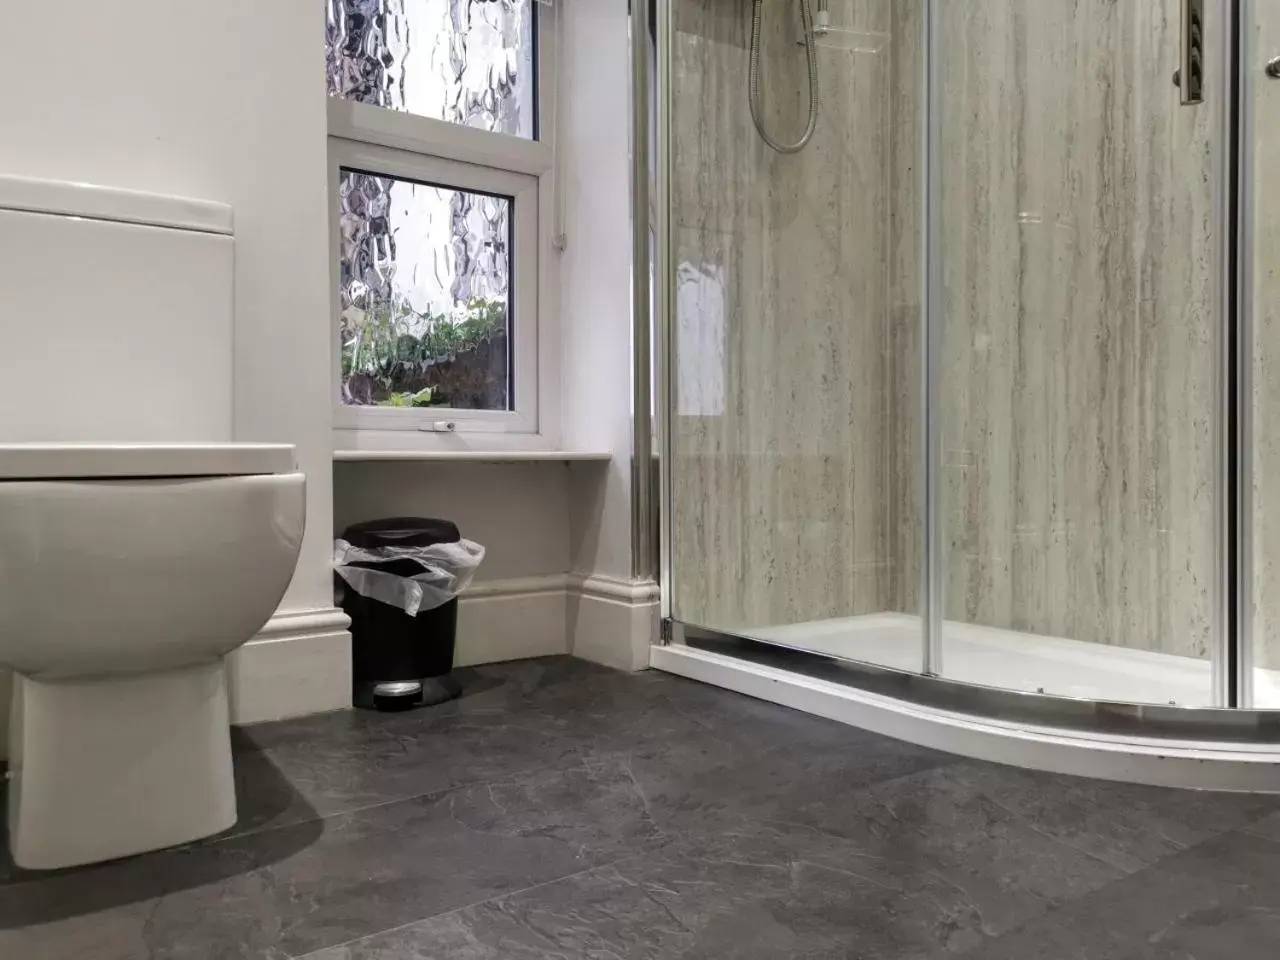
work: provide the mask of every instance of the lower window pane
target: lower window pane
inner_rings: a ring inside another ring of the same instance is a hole
[[[342,168],[339,185],[340,290],[339,319],[342,348],[342,399],[348,405],[386,407],[426,407],[492,410],[512,410],[511,325],[512,199]]]

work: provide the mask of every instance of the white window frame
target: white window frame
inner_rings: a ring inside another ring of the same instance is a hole
[[[465,445],[488,448],[555,449],[559,439],[559,344],[555,319],[555,259],[552,245],[554,200],[554,14],[545,4],[532,0],[537,13],[538,141],[333,97],[328,98],[328,132],[331,329],[333,360],[334,441],[336,449],[427,449]],[[342,402],[339,280],[339,181],[341,168],[511,198],[512,233],[509,341],[514,388],[510,410],[472,410],[453,408],[394,408],[348,405]],[[481,442],[466,444],[468,434]]]

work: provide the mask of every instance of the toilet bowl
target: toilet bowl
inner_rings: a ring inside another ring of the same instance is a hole
[[[13,860],[23,868],[49,869],[101,861],[188,842],[226,830],[236,819],[224,660],[254,635],[275,611],[293,573],[304,530],[304,477],[295,470],[292,446],[261,444],[0,444],[0,668],[15,674],[9,732],[8,833]]]

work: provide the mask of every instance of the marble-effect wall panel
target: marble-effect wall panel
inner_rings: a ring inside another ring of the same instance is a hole
[[[887,507],[896,469],[887,384],[891,369],[889,262],[890,187],[887,132],[890,114],[889,0],[833,1],[833,21],[858,32],[818,48],[823,108],[815,138],[802,153],[783,157],[767,149],[754,130],[747,105],[750,4],[731,0],[676,0],[673,75],[673,229],[677,277],[674,526],[676,613],[685,621],[723,628],[746,628],[881,611],[891,606],[896,572],[894,522]],[[792,139],[803,127],[808,103],[804,51],[795,41],[792,3],[766,3],[761,86],[768,124],[776,137]]]
[[[897,612],[918,613],[922,563],[924,475],[922,454],[923,398],[923,322],[922,251],[924,218],[922,125],[925,106],[923,32],[924,0],[897,0],[890,5],[891,71],[888,126],[890,211],[888,260],[890,292],[889,339],[889,371],[886,385],[892,473],[886,489],[894,561],[887,608]]]
[[[1212,105],[1182,108],[1170,80],[1176,48],[1176,0],[955,0],[941,5],[943,331],[941,401],[944,437],[942,497],[946,619],[1110,644],[1206,657],[1212,633],[1215,339]],[[691,622],[730,628],[917,608],[921,546],[921,242],[922,0],[833,3],[833,17],[868,33],[867,42],[819,50],[824,106],[815,142],[794,158],[772,155],[756,137],[747,109],[749,3],[732,0],[675,0],[673,212],[678,270],[675,550],[677,615]],[[791,4],[767,3],[762,86],[772,129],[787,137],[803,126],[806,90],[802,50],[791,41]],[[1259,631],[1270,633],[1269,556],[1259,522]],[[1258,503],[1274,468],[1260,445]],[[1260,341],[1275,320],[1259,308]]]
[[[946,618],[1036,633],[1205,658],[1211,643],[1214,563],[1216,307],[1213,263],[1218,236],[1212,210],[1213,105],[1182,107],[1170,80],[1178,49],[1176,0],[996,0],[943,4],[942,77],[943,413]]]
[[[1254,242],[1252,263],[1254,271],[1253,308],[1254,328],[1253,489],[1254,615],[1255,665],[1280,669],[1280,414],[1280,290],[1280,181],[1273,172],[1280,168],[1280,83],[1263,78],[1261,65],[1280,51],[1280,0],[1268,0],[1250,5],[1256,21],[1247,25],[1246,66],[1257,79],[1253,100],[1244,107],[1252,112],[1254,170],[1252,219]],[[1263,705],[1275,707],[1280,704],[1272,702]]]

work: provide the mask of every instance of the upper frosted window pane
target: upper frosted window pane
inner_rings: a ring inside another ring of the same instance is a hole
[[[330,95],[486,130],[528,138],[536,137],[535,0],[327,0],[327,80]]]

